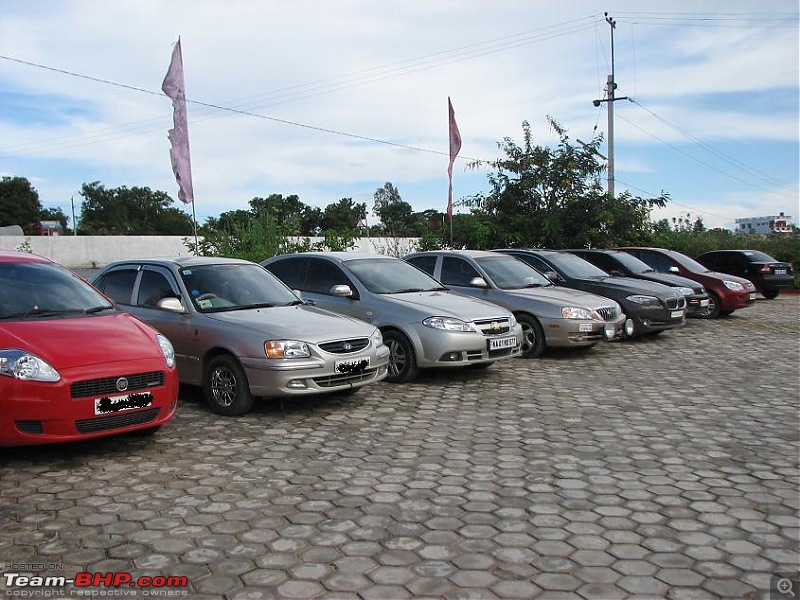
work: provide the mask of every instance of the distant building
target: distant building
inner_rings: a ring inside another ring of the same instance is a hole
[[[792,216],[787,216],[782,212],[778,215],[759,217],[740,218],[735,220],[736,225],[735,229],[735,233],[742,234],[748,234],[748,233],[765,235],[773,233],[784,233],[791,232],[793,228]]]
[[[55,236],[63,234],[63,228],[62,224],[58,221],[40,221],[41,235],[50,236]]]

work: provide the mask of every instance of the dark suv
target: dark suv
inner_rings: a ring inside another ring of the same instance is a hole
[[[628,253],[617,250],[591,249],[577,249],[568,251],[584,259],[613,276],[628,277],[659,283],[672,287],[685,296],[688,305],[687,316],[705,317],[708,311],[709,297],[703,286],[697,282],[673,273],[662,273],[655,270],[647,264]]]
[[[755,250],[720,250],[707,252],[697,257],[697,261],[712,270],[738,276],[750,280],[766,299],[775,299],[779,294],[780,288],[788,288],[792,286],[794,280],[791,263],[782,262],[762,252]]]
[[[670,287],[657,283],[624,277],[613,277],[585,260],[568,252],[549,250],[506,249],[497,251],[514,256],[532,266],[547,276],[558,285],[580,290],[611,298],[620,304],[628,318],[625,324],[625,335],[636,336],[646,334],[655,334],[684,325],[687,306],[684,296]]]
[[[633,255],[649,265],[657,271],[661,272],[678,274],[696,281],[705,287],[709,295],[708,318],[714,318],[732,313],[736,310],[748,307],[754,304],[756,296],[755,287],[749,280],[732,275],[712,271],[697,261],[677,251],[659,248],[625,247],[619,249]]]

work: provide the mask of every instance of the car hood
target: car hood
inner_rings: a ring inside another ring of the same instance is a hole
[[[381,298],[404,307],[427,313],[424,318],[428,316],[443,316],[452,317],[467,321],[503,316],[509,314],[507,310],[494,304],[478,299],[444,291],[427,291],[396,294],[380,294]]]
[[[222,323],[255,331],[275,339],[292,339],[315,343],[336,339],[358,337],[368,337],[374,332],[375,327],[363,321],[350,317],[339,315],[320,308],[307,305],[288,306],[206,313],[208,318]]]
[[[698,286],[698,282],[680,275],[669,273],[663,273],[654,271],[652,272],[641,273],[641,277],[646,280],[655,282],[674,287],[679,286],[694,289]]]
[[[608,277],[593,279],[581,279],[580,281],[591,285],[594,292],[604,296],[606,292],[614,295],[610,297],[617,297],[621,294],[627,295],[640,294],[653,295],[659,297],[663,297],[677,294],[669,289],[665,289],[664,285],[654,282],[626,277],[620,277],[610,276]]]
[[[522,299],[531,298],[556,304],[563,306],[568,305],[594,309],[615,304],[615,301],[599,295],[578,290],[563,287],[551,286],[552,287],[534,288],[528,288],[513,290],[505,290],[505,292],[511,295]]]
[[[698,274],[707,277],[721,281],[731,281],[739,283],[747,289],[753,284],[748,279],[733,275],[720,272],[712,271],[707,272]]]
[[[159,346],[155,341],[156,331],[129,314],[121,313],[61,319],[50,319],[4,322],[0,324],[0,348],[18,348],[35,354],[57,370],[120,361],[150,359],[163,356]]]

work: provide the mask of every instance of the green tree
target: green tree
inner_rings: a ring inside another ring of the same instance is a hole
[[[42,207],[38,193],[27,178],[4,176],[0,181],[0,226],[19,225],[28,233],[37,227],[41,219]]]
[[[494,170],[488,176],[491,187],[491,193],[474,197],[465,204],[494,218],[493,224],[482,222],[478,230],[483,239],[469,241],[470,248],[485,244],[489,247],[606,247],[639,241],[649,232],[649,216],[651,208],[667,204],[666,194],[650,199],[634,197],[628,191],[613,199],[604,191],[601,179],[605,167],[596,160],[601,137],[596,137],[590,144],[573,145],[563,127],[549,117],[550,126],[560,137],[555,148],[534,144],[529,124],[523,121],[523,144],[519,145],[508,137],[497,145],[507,156],[492,162],[476,161],[469,168],[489,167]]]
[[[374,202],[373,209],[380,219],[382,224],[383,232],[390,237],[410,237],[420,234],[418,224],[414,216],[412,206],[401,198],[399,191],[391,182],[386,182],[383,187],[377,189],[374,194]]]
[[[66,231],[69,218],[63,212],[62,208],[45,208],[40,211],[39,220],[44,221],[55,221],[59,222],[64,230]]]
[[[356,230],[359,221],[364,219],[366,214],[366,203],[356,203],[350,198],[343,198],[338,201],[327,206],[322,212],[322,216],[320,224],[322,231],[327,231],[331,230],[341,232],[352,230]]]
[[[98,182],[82,185],[80,194],[83,198],[81,215],[80,232],[89,235],[189,235],[194,229],[191,218],[182,211],[171,206],[173,200],[165,192],[139,187],[128,188],[124,186],[108,189]]]

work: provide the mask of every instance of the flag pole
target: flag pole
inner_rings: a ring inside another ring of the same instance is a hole
[[[453,217],[452,194],[452,173],[454,161],[460,150],[462,142],[460,133],[455,118],[454,110],[449,95],[448,97],[448,115],[449,137],[448,195],[447,213],[450,223],[450,248],[453,249]]]

